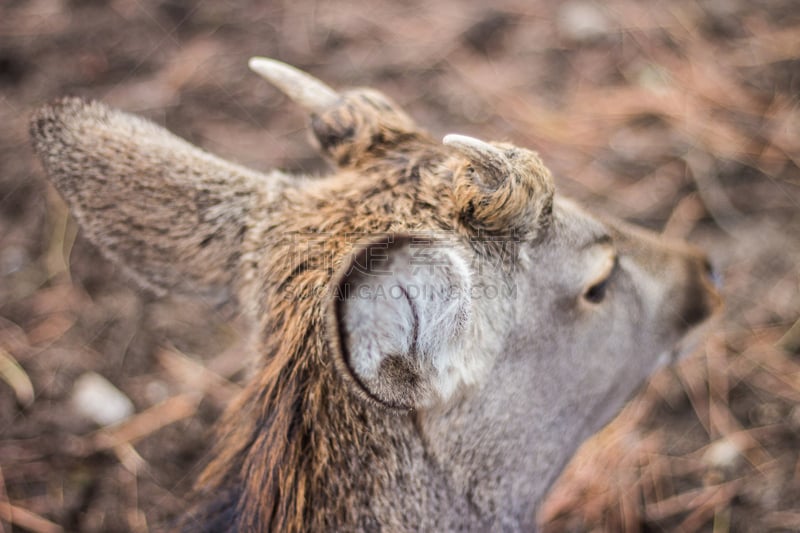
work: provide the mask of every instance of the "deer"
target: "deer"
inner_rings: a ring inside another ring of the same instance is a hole
[[[537,507],[580,443],[603,427],[656,370],[683,357],[722,305],[708,257],[695,246],[595,213],[557,193],[553,177],[536,152],[515,145],[453,134],[435,140],[390,98],[369,87],[337,91],[307,73],[276,60],[256,56],[248,65],[309,113],[312,138],[334,172],[317,177],[251,170],[212,155],[146,120],[92,101],[66,96],[36,110],[29,126],[34,149],[86,238],[136,282],[155,293],[227,294],[252,321],[255,334],[252,376],[219,421],[208,462],[196,480],[187,510],[171,527],[185,531],[535,531]]]

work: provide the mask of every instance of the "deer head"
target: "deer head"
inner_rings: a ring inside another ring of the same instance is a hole
[[[343,529],[524,529],[533,526],[537,504],[580,442],[607,422],[655,369],[680,355],[687,336],[720,306],[705,256],[694,248],[592,213],[557,195],[551,175],[534,151],[459,135],[433,140],[387,97],[368,88],[337,92],[301,71],[273,60],[255,58],[250,65],[309,112],[314,138],[336,169],[329,177],[303,180],[278,172],[261,174],[221,160],[177,138],[156,125],[94,102],[65,98],[37,111],[30,126],[34,145],[52,182],[65,198],[87,237],[142,284],[156,291],[232,292],[260,327],[259,359],[250,385],[224,418],[214,456],[197,485],[197,504],[185,520],[186,530]]]

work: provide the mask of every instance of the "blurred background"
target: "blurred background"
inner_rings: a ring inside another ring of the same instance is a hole
[[[27,118],[35,107],[64,93],[90,97],[147,117],[214,153],[255,168],[320,173],[327,169],[307,141],[306,117],[280,94],[245,68],[250,55],[267,55],[295,65],[338,87],[368,84],[392,96],[436,136],[457,132],[536,148],[553,171],[560,191],[594,207],[705,246],[724,275],[727,315],[697,352],[678,366],[661,372],[608,428],[585,445],[541,509],[545,531],[800,531],[800,56],[800,5],[796,0],[514,1],[354,1],[4,0],[0,5],[0,531],[145,531],[159,528],[184,505],[183,498],[209,445],[209,427],[239,387],[247,368],[245,331],[231,306],[214,306],[197,299],[156,298],[136,287],[86,243],[34,158],[27,136]]]

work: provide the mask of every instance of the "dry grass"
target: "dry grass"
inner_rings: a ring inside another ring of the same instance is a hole
[[[308,0],[269,4],[204,2],[189,6],[170,0],[119,0],[109,3],[38,0],[3,4],[0,13],[0,269],[0,531],[147,531],[179,509],[194,466],[205,451],[208,427],[237,390],[247,364],[245,342],[229,310],[178,299],[158,301],[130,286],[81,239],[62,202],[47,188],[27,146],[27,115],[34,105],[64,93],[78,93],[146,114],[216,153],[262,168],[320,169],[321,162],[305,141],[301,115],[244,68],[249,54],[273,55],[306,68],[335,84],[368,84],[387,91],[437,134],[454,131],[516,142],[540,150],[565,191],[605,210],[698,242],[712,252],[725,276],[726,316],[704,345],[678,367],[661,372],[609,427],[584,445],[539,513],[546,531],[800,531],[800,104],[800,13],[792,0],[566,3],[503,1],[495,5],[449,0],[412,6],[389,1],[318,3]],[[106,376],[133,400],[138,414],[119,427],[99,430],[75,414],[69,400],[74,379],[88,369]],[[595,26],[588,33],[566,15],[567,6],[582,6]]]

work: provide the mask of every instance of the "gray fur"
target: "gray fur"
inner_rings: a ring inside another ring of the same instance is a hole
[[[385,96],[370,90],[349,91],[336,98],[315,83],[297,101],[322,93],[329,108],[313,108],[312,126],[322,150],[339,168],[321,180],[294,180],[277,172],[265,176],[215,158],[146,121],[98,104],[68,98],[42,108],[32,119],[32,140],[51,180],[66,199],[87,237],[143,284],[157,291],[229,289],[260,327],[259,358],[250,384],[225,415],[212,461],[198,481],[193,506],[182,525],[185,530],[476,530],[518,531],[534,529],[537,505],[580,442],[607,422],[658,366],[680,355],[682,339],[720,307],[711,283],[704,254],[691,247],[589,212],[556,194],[550,174],[535,153],[505,144],[486,145],[457,136],[443,144],[430,138]],[[364,268],[360,262],[369,251],[381,251],[380,259]],[[318,238],[312,252],[297,254],[310,236]],[[402,297],[375,298],[397,286]],[[292,74],[292,85],[308,79]]]

